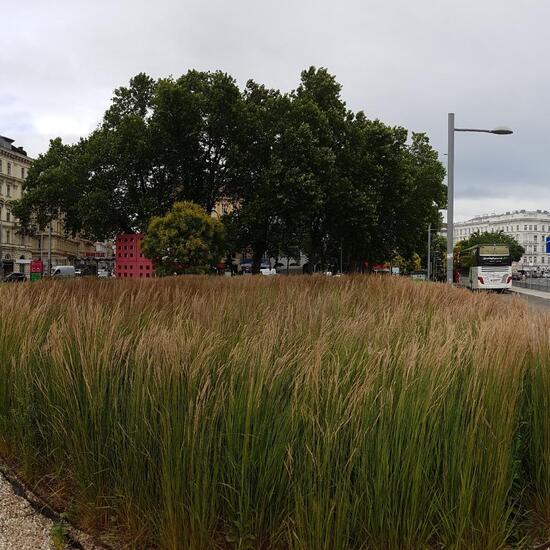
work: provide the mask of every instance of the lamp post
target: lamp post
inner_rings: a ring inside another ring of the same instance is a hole
[[[52,271],[51,266],[52,268],[52,223],[51,219],[49,224],[48,231],[48,267],[47,274],[48,272],[48,277],[51,277]]]
[[[514,133],[509,127],[497,127],[491,130],[486,129],[460,128],[455,128],[455,113],[448,113],[448,182],[447,227],[447,283],[453,285],[453,255],[454,233],[454,137],[454,132],[468,132],[487,133],[499,135],[508,135]]]
[[[441,230],[437,228],[431,228],[431,222],[428,226],[427,255],[427,280],[429,281],[431,276],[435,273],[435,269],[432,269],[431,247],[431,243],[432,239],[431,236],[432,232],[437,232]],[[435,265],[435,257],[433,261]]]
[[[428,227],[428,239],[427,260],[427,280],[430,281],[430,270],[431,266],[430,263],[431,257],[430,259],[431,251],[431,224],[429,224]]]

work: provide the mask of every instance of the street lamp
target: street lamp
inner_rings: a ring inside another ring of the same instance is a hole
[[[428,234],[427,253],[427,279],[429,282],[431,273],[430,274],[431,264],[431,233],[441,231],[437,228],[431,228],[431,222],[428,226],[428,231],[427,229]]]
[[[485,129],[463,128],[455,128],[455,113],[448,113],[448,188],[447,221],[447,283],[453,284],[453,259],[454,227],[453,215],[454,205],[454,132],[467,132],[488,133],[498,135],[508,135],[514,133],[510,128],[502,126],[496,127],[491,130]]]

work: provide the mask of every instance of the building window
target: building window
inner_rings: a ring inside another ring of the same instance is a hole
[[[538,229],[537,230],[537,225],[534,225],[534,230],[537,231]]]
[[[527,231],[527,225],[524,225],[524,231]]]
[[[25,167],[21,167],[21,178],[24,179],[25,177]]]
[[[9,222],[11,221],[11,213],[8,209],[6,212],[6,221]]]
[[[11,197],[11,186],[10,184],[6,184],[6,193],[7,197]]]
[[[534,250],[533,250],[535,253],[538,252],[537,247],[537,245],[534,245]]]
[[[529,231],[532,231],[532,225],[529,225]]]
[[[537,235],[534,235],[534,242],[537,242]]]
[[[10,175],[11,175],[11,163],[9,162],[7,162],[7,174]]]

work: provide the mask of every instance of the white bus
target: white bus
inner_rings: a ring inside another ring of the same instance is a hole
[[[460,252],[461,276],[461,284],[473,290],[488,290],[503,291],[512,287],[512,272],[510,251],[508,244],[480,244],[469,248]]]

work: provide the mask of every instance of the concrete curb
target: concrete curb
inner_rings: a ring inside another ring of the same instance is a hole
[[[512,286],[511,291],[514,292],[528,296],[532,296],[548,300],[550,300],[550,292],[539,291],[517,287]]]

